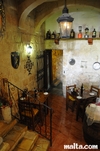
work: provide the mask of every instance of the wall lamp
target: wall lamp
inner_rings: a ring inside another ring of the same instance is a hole
[[[30,75],[31,73],[32,66],[35,64],[31,61],[30,57],[32,53],[32,49],[34,49],[29,45],[26,46],[27,59],[26,63],[24,67],[24,69],[25,67]]]
[[[5,11],[3,3],[3,0],[0,0],[0,37],[2,37],[2,39],[5,31],[5,21],[6,23],[5,15]]]
[[[59,23],[60,29],[60,37],[63,38],[70,38],[70,32],[72,28],[72,23],[74,19],[75,18],[73,18],[68,14],[68,10],[66,6],[66,0],[65,1],[65,5],[62,11],[62,14],[59,18],[58,16],[57,22]]]
[[[29,45],[27,45],[26,48],[27,54],[30,55],[31,55],[32,51],[32,47]]]

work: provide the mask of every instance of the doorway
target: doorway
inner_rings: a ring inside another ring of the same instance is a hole
[[[44,52],[44,89],[46,90],[50,89],[52,85],[52,80],[53,82],[52,77],[52,50],[50,49],[46,49]]]
[[[62,79],[63,75],[62,77],[63,70],[62,72],[63,68],[63,50],[56,50],[46,49],[44,52],[44,86],[45,90],[49,90],[53,92],[51,93],[57,93],[58,89],[60,91],[62,91]],[[62,94],[62,93],[63,92],[59,93]]]

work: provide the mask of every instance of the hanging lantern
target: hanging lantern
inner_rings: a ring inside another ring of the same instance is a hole
[[[66,6],[66,0],[65,1],[65,5],[62,12],[63,13],[57,20],[58,24],[59,22],[60,30],[60,37],[63,38],[70,38],[70,34],[72,27],[72,23],[74,19],[75,18],[73,18],[68,14],[68,10]]]

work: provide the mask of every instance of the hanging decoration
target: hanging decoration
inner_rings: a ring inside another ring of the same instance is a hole
[[[19,52],[14,51],[16,52],[11,52],[11,63],[13,68],[17,69],[19,67],[20,57]]]
[[[31,60],[30,58],[32,51],[32,47],[29,45],[28,44],[26,48],[27,54],[27,58],[26,65],[23,67],[26,68],[30,76],[32,67],[34,64]]]

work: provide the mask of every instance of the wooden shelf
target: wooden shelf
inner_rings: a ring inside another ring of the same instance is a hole
[[[63,39],[58,39],[62,41],[65,40],[88,40],[88,38],[61,38]],[[94,40],[100,40],[100,38],[91,38]],[[47,40],[53,40],[54,42],[54,39],[44,39]]]

